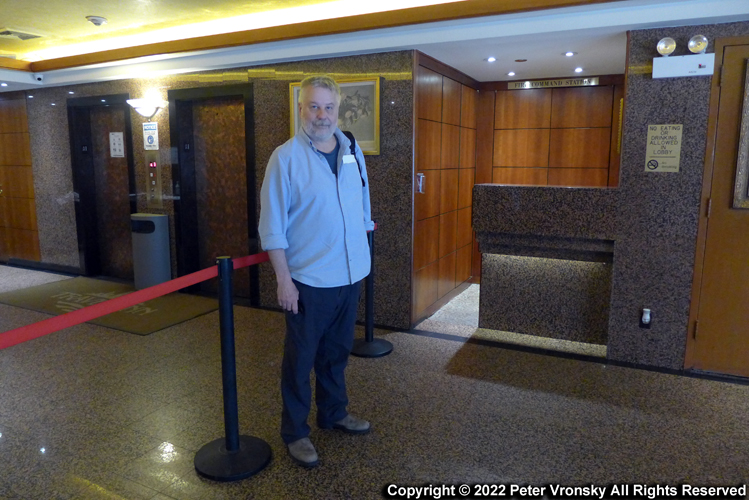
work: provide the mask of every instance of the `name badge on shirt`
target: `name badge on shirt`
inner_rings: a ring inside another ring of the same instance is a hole
[[[342,160],[344,164],[347,163],[355,163],[356,161],[355,155],[347,154],[345,155],[344,155]]]

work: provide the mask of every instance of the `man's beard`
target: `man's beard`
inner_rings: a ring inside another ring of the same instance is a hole
[[[316,121],[318,122],[305,123],[304,130],[311,139],[316,142],[324,142],[330,139],[334,134],[335,128],[329,121]]]

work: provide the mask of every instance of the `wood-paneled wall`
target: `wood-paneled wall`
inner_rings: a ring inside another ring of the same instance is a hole
[[[40,255],[32,170],[25,95],[20,94],[10,94],[0,98],[0,261],[7,261],[10,257],[39,261]]]
[[[492,167],[492,182],[504,184],[601,187],[618,185],[618,143],[621,88],[615,84],[595,87],[588,87],[497,91],[495,101]]]
[[[472,277],[472,265],[474,237],[471,224],[472,191],[475,179],[477,126],[476,111],[478,91],[433,69],[418,65],[415,74],[416,102],[416,138],[415,171],[425,175],[424,193],[415,193],[414,270],[412,317],[414,321],[425,316],[434,304]]]

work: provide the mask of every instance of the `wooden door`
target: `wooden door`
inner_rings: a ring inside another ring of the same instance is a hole
[[[723,64],[714,151],[714,158],[710,197],[710,208],[704,252],[696,330],[693,336],[692,364],[694,368],[749,377],[749,310],[746,306],[749,296],[749,209],[732,209],[735,176],[740,138],[739,129],[742,118],[749,121],[749,97],[745,97],[747,66],[749,55],[749,45],[726,46],[723,53]]]
[[[4,262],[12,258],[39,261],[40,257],[36,210],[34,195],[30,144],[26,111],[26,97],[17,92],[0,98],[0,261]]]

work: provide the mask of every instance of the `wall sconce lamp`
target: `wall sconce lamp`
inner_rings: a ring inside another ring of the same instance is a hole
[[[708,39],[702,35],[695,35],[688,41],[688,50],[693,53],[688,55],[669,57],[674,51],[676,47],[676,41],[670,37],[666,37],[660,40],[655,48],[662,57],[653,57],[653,65],[652,78],[661,78],[701,76],[712,76],[714,72],[714,62],[715,54],[705,54],[708,44]]]
[[[153,117],[158,113],[160,109],[168,105],[167,102],[155,99],[130,99],[125,101],[131,106],[142,116],[146,118],[150,122]]]

